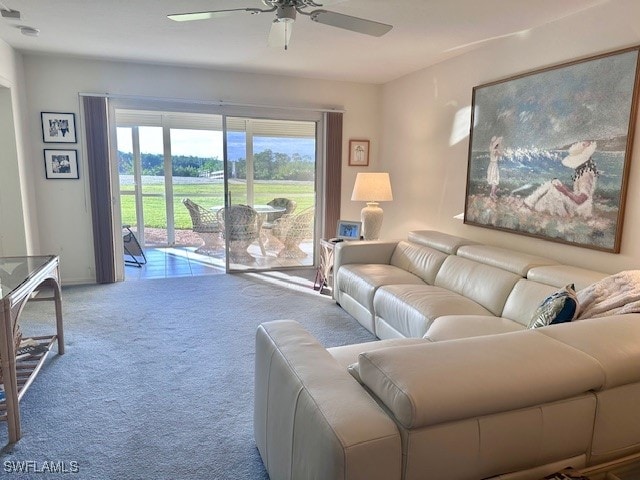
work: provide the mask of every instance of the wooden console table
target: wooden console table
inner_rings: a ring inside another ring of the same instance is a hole
[[[64,354],[64,347],[60,281],[58,256],[25,256],[23,257],[0,257],[0,296],[2,303],[0,311],[0,362],[5,395],[5,400],[0,403],[0,420],[7,420],[9,443],[14,443],[21,438],[19,402],[39,371],[53,343],[57,340],[58,354]],[[20,314],[26,302],[31,299],[33,293],[43,287],[51,288],[53,296],[42,298],[36,297],[31,301],[55,301],[56,333],[48,336],[32,337],[38,344],[46,346],[44,353],[37,354],[26,359],[16,360],[14,340],[14,330],[18,325]]]

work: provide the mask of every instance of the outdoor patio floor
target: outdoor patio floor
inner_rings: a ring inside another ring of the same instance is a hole
[[[176,247],[148,247],[143,249],[148,263],[140,267],[125,265],[125,281],[186,276],[225,274],[225,254],[223,249],[210,255],[203,255],[196,252],[197,247],[174,246]],[[290,259],[278,258],[274,252],[267,251],[265,256],[261,255],[260,250],[257,244],[249,247],[248,251],[253,258],[241,265],[231,265],[238,271],[251,271],[259,269],[313,268],[313,246],[311,242],[307,242],[300,245],[307,255],[304,259]]]

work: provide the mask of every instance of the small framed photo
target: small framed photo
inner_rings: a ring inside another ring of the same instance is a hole
[[[358,221],[339,220],[337,226],[337,234],[336,238],[343,240],[360,240],[361,234],[362,222]]]
[[[44,151],[45,165],[46,179],[79,179],[77,154],[77,150],[45,149]]]
[[[43,139],[44,143],[76,143],[75,113],[63,113],[41,112]]]
[[[349,140],[349,166],[369,166],[369,147],[370,143],[369,140]]]

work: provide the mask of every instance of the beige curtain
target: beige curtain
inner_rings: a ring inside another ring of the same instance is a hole
[[[325,214],[323,238],[330,238],[335,237],[337,222],[340,218],[341,192],[342,164],[342,142],[343,114],[331,112],[326,114],[327,145],[326,146],[326,179]]]
[[[107,105],[107,99],[103,97],[84,96],[83,101],[87,148],[88,174],[90,187],[93,229],[96,283],[112,283],[116,281],[111,190],[111,180],[109,164],[109,137]]]

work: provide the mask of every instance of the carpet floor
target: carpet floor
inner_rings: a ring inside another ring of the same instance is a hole
[[[268,478],[253,439],[254,334],[259,323],[280,319],[296,319],[326,347],[374,340],[373,336],[329,298],[311,290],[308,271],[303,275],[286,275],[281,272],[158,279],[106,285],[75,286],[63,288],[66,355],[58,356],[54,347],[40,373],[20,404],[23,438],[14,445],[7,445],[6,425],[0,424],[0,440],[5,447],[0,454],[0,478],[47,478],[50,470],[78,471],[66,477],[82,479],[202,479],[259,480]],[[25,336],[52,332],[54,323],[52,302],[28,302],[20,320]],[[60,478],[60,473],[52,473],[50,478]]]

